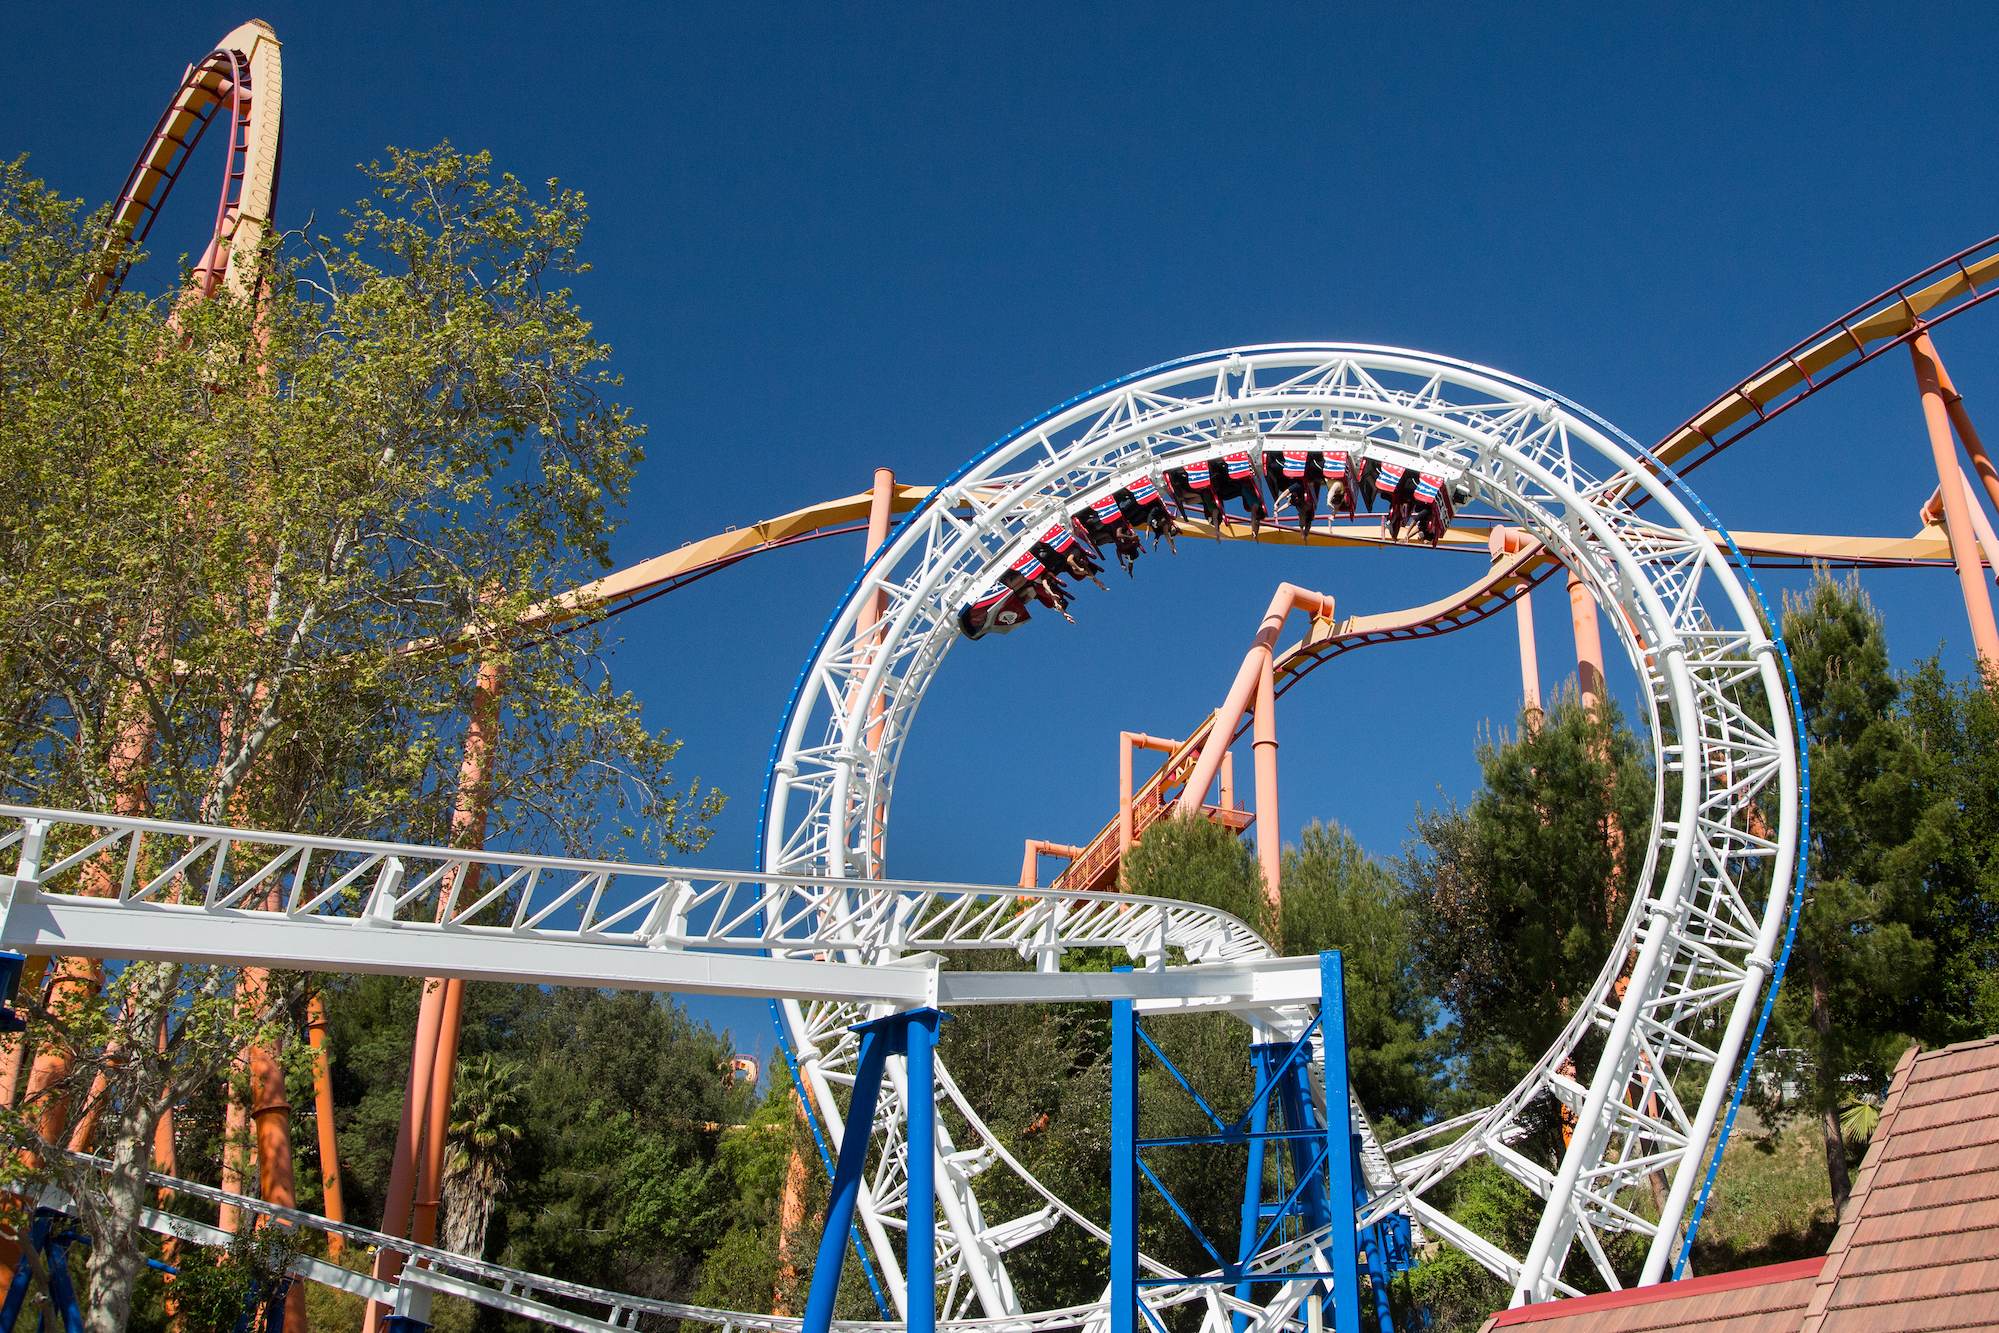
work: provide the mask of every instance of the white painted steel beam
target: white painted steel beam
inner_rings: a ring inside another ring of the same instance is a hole
[[[11,891],[0,945],[21,952],[192,963],[216,962],[301,971],[387,974],[762,998],[789,995],[913,1006],[928,1003],[933,983],[924,971],[728,954],[657,950],[640,946],[463,933],[432,925],[403,922],[389,929],[363,930],[316,918],[289,918],[276,912],[222,911],[42,894],[16,887]]]

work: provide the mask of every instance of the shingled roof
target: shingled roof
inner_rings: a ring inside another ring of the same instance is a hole
[[[1827,1257],[1507,1310],[1486,1321],[1482,1333],[1521,1325],[1536,1333],[1666,1333],[1670,1330],[1718,1330],[1722,1333],[1894,1333],[1999,1327],[1999,1036],[1930,1052],[1911,1047],[1898,1065],[1878,1124]]]

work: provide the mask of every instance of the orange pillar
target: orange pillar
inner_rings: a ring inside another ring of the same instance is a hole
[[[0,1059],[0,1110],[14,1108],[20,1089],[20,1079],[25,1065],[26,1039],[23,1034],[9,1034],[0,1040],[0,1050],[5,1052]],[[41,988],[51,959],[46,955],[29,955],[24,963],[17,993],[23,996],[35,995]]]
[[[1171,755],[1179,749],[1183,742],[1151,737],[1145,734],[1120,731],[1119,736],[1120,774],[1119,823],[1119,848],[1121,857],[1130,850],[1135,837],[1133,804],[1134,798],[1133,749],[1147,749]]]
[[[1265,894],[1272,907],[1277,907],[1281,900],[1280,880],[1281,852],[1277,759],[1278,745],[1274,712],[1274,680],[1272,660],[1267,652],[1263,658],[1260,676],[1257,683],[1253,735],[1256,817],[1259,828],[1258,851],[1263,873]]]
[[[864,562],[872,559],[885,542],[891,526],[895,479],[892,469],[876,468],[874,475]],[[887,601],[886,594],[878,589],[868,599],[859,613],[856,642],[865,639],[879,622]],[[866,740],[870,755],[878,753],[885,721],[885,699],[878,694],[870,710],[871,720]],[[878,875],[883,852],[878,833],[871,850]],[[875,810],[874,827],[879,831],[883,822],[881,809]]]
[[[1995,506],[1999,508],[1999,470],[1995,468],[1967,411],[1928,335],[1924,334],[1918,339],[1924,352],[1935,367],[1949,418],[1972,461],[1973,468]]]
[[[1518,636],[1523,692],[1523,712],[1531,718],[1539,716],[1543,710],[1539,686],[1538,661],[1531,596],[1523,582],[1516,604]],[[1539,542],[1518,528],[1495,526],[1489,536],[1489,555],[1494,564]]]
[[[269,1050],[259,1045],[247,1051],[252,1102],[250,1110],[256,1147],[258,1170],[258,1196],[263,1200],[289,1209],[297,1206],[290,1128],[290,1107],[282,1065]],[[283,1320],[284,1333],[307,1333],[306,1305],[302,1291],[286,1299]],[[246,969],[246,982],[255,971],[253,1002],[261,1004],[269,975],[260,969]]]
[[[327,1021],[323,997],[314,992],[308,1004],[308,1040],[313,1053],[315,1110],[317,1123],[320,1167],[323,1181],[323,1213],[330,1221],[345,1222],[345,1218],[329,1060],[326,1041]],[[336,1233],[328,1233],[329,1256],[337,1259],[344,1251],[345,1239]]]
[[[72,1060],[68,1048],[51,1040],[37,1050],[30,1068],[27,1096],[30,1101],[41,1100],[37,1126],[42,1137],[52,1144],[64,1145],[69,1126],[72,1090],[62,1086],[72,1073]],[[102,983],[102,965],[98,960],[65,956],[55,961],[44,1002],[46,1008],[59,1015],[74,1012],[97,995]]]
[[[429,1226],[434,1234],[444,1147],[462,1011],[463,981],[429,978],[425,984],[402,1122],[399,1128],[382,1230],[389,1235],[417,1237],[412,1227]],[[499,737],[499,710],[505,675],[505,660],[495,657],[482,663],[476,684],[452,820],[452,846],[469,849],[482,848],[490,806],[492,774]],[[376,1253],[374,1276],[392,1282],[401,1271],[402,1255],[385,1250]],[[364,1333],[374,1333],[387,1308],[371,1302],[364,1318]],[[477,866],[468,866],[453,886],[463,896],[478,879]],[[440,899],[440,911],[454,893],[449,889]]]
[[[1571,572],[1568,582],[1577,659],[1577,671],[1580,690],[1586,702],[1593,708],[1606,696],[1604,665],[1595,598],[1587,585]]]
[[[428,1107],[423,1157],[419,1173],[410,1238],[420,1244],[435,1245],[452,1101],[452,1088],[461,1031],[464,981],[454,978],[446,982],[438,1046]]]
[[[393,1156],[381,1232],[393,1236],[407,1236],[415,1192],[419,1127],[427,1123],[428,1102],[432,1085],[445,985],[444,979],[426,978],[421,999],[411,1067]],[[371,1272],[379,1280],[394,1281],[402,1269],[402,1255],[387,1249],[377,1250]],[[373,1333],[389,1308],[370,1301],[364,1316],[364,1331]]]
[[[1999,627],[1995,627],[1992,605],[1983,585],[1968,504],[1962,485],[1938,368],[1927,334],[1912,341],[1910,347],[1944,506],[1946,524],[1974,642],[1982,664],[1988,672],[1999,671]]]
[[[875,472],[870,507],[869,523],[864,561],[871,560],[886,540],[891,525],[895,480],[892,470],[878,467]],[[879,621],[886,604],[886,594],[878,589],[869,596],[858,612],[855,639],[857,643],[866,639]],[[878,698],[873,710],[874,720],[868,734],[868,746],[871,753],[878,750],[884,703]]]
[[[796,1145],[806,1127],[806,1112],[799,1088],[794,1085],[794,1146],[790,1155],[780,1202],[777,1273],[772,1296],[772,1315],[782,1318],[793,1315],[790,1300],[801,1277],[798,1261],[798,1234],[806,1224],[805,1201],[809,1186],[808,1169],[803,1149]]]
[[[1217,804],[1223,810],[1235,810],[1233,766],[1233,751],[1224,751],[1218,774]]]
[[[1520,662],[1523,686],[1524,712],[1537,715],[1543,711],[1539,687],[1538,665],[1531,598],[1531,593],[1523,591],[1516,602],[1518,626]]]
[[[1331,619],[1335,613],[1333,598],[1283,582],[1277,589],[1251,647],[1226,698],[1216,714],[1197,763],[1178,801],[1181,814],[1198,814],[1207,792],[1221,769],[1229,741],[1244,712],[1251,707],[1261,679],[1272,667],[1275,641],[1292,609],[1305,608],[1315,621]]]
[[[876,468],[871,496],[868,533],[864,560],[870,560],[885,542],[891,526],[895,479],[892,469]],[[879,620],[885,598],[878,590],[862,612],[861,632],[864,633]]]
[[[152,1170],[170,1177],[177,1176],[177,1150],[173,1107],[169,1106],[156,1122],[152,1158]],[[165,1310],[171,1328],[178,1333],[182,1326],[179,1316],[179,1302],[175,1293],[173,1275],[165,1277],[166,1287]],[[161,1260],[171,1266],[178,1266],[180,1242],[168,1236],[161,1243]],[[171,1212],[176,1195],[172,1189],[160,1188],[156,1206],[163,1211]],[[168,1025],[162,1022],[159,1029],[157,1044],[159,1054],[164,1055],[168,1037]]]
[[[1043,854],[1073,861],[1084,853],[1082,848],[1035,839],[1026,839],[1023,863],[1019,887],[1029,889],[1038,888],[1038,859]]]
[[[1960,464],[1959,471],[1961,484],[1966,498],[1966,504],[1986,567],[1999,576],[1999,537],[1971,489],[1971,481]],[[1918,513],[1925,526],[1945,524],[1942,493],[1940,485]]]

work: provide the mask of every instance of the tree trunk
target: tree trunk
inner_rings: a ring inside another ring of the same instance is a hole
[[[1819,1067],[1817,1072],[1819,1115],[1827,1173],[1836,1216],[1843,1211],[1851,1192],[1843,1135],[1835,1101],[1836,1081],[1829,1083],[1831,1075],[1824,1061],[1831,1030],[1830,996],[1823,955],[1814,944],[1806,943],[1801,950],[1807,967],[1812,993],[1810,1024],[1819,1039]]]
[[[88,1294],[83,1312],[89,1333],[123,1333],[129,1319],[135,1282],[146,1271],[146,1256],[139,1240],[139,1215],[146,1205],[147,1173],[150,1167],[158,1113],[151,1101],[141,1096],[126,1115],[116,1118],[109,1154],[113,1166],[99,1181],[104,1213],[94,1231],[88,1267]]]
[[[441,1244],[444,1249],[476,1259],[483,1258],[486,1223],[493,1197],[503,1185],[496,1172],[484,1165],[461,1164],[446,1174],[441,1193]]]

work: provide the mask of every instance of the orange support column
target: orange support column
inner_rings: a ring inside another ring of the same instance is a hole
[[[1982,581],[1973,528],[1957,462],[1947,408],[1943,400],[1939,368],[1927,336],[1923,334],[1909,344],[1943,501],[1947,528],[1973,638],[1981,663],[1988,672],[1999,671],[1999,627],[1995,627],[1993,610]]]
[[[257,1046],[247,1051],[251,1102],[250,1113],[256,1145],[259,1198],[285,1208],[296,1208],[296,1193],[290,1131],[290,1107],[282,1065],[267,1048]],[[302,1291],[284,1303],[283,1333],[307,1333],[306,1305]],[[269,974],[261,969],[245,969],[245,984],[251,987],[251,1003],[262,1005]]]
[[[436,1241],[441,1203],[441,1188],[453,1096],[452,1091],[461,1030],[464,982],[454,978],[445,983],[437,1053],[433,1069],[423,1153],[416,1190],[410,1238],[420,1244],[433,1245]]]
[[[1281,852],[1277,756],[1278,745],[1274,712],[1274,681],[1272,660],[1265,654],[1257,686],[1253,733],[1256,820],[1259,826],[1258,852],[1263,874],[1265,895],[1272,907],[1277,907],[1281,900],[1280,882]]]
[[[327,1019],[323,998],[316,992],[310,999],[308,1009],[308,1038],[313,1054],[315,1108],[323,1198],[323,1215],[333,1222],[345,1222],[345,1218],[327,1040]],[[328,1233],[329,1256],[337,1259],[344,1251],[345,1239],[336,1233]]]
[[[1959,473],[1967,508],[1986,567],[1995,572],[1995,577],[1999,577],[1999,537],[1972,490],[1970,479],[1960,464]],[[1920,519],[1925,526],[1942,525],[1946,522],[1940,485],[1919,511]]]
[[[1260,682],[1270,672],[1274,657],[1274,644],[1292,609],[1305,608],[1315,621],[1331,619],[1335,613],[1333,598],[1283,582],[1279,586],[1227,697],[1215,716],[1198,761],[1178,801],[1182,814],[1199,813],[1207,792],[1220,771],[1235,729],[1259,692]]]
[[[1120,769],[1119,824],[1119,849],[1121,857],[1130,850],[1134,840],[1134,802],[1133,749],[1147,749],[1171,755],[1179,749],[1182,742],[1152,737],[1142,733],[1119,732]]]
[[[864,562],[872,559],[886,541],[891,526],[896,477],[891,469],[876,468],[874,475]],[[886,606],[886,594],[877,589],[860,609],[857,619],[856,643],[864,642],[878,623]],[[871,709],[871,722],[867,735],[867,747],[870,754],[878,754],[885,717],[885,700],[878,695]],[[879,877],[883,849],[878,838],[870,850]],[[879,831],[882,822],[880,809],[875,812],[874,827]]]
[[[1035,839],[1026,839],[1022,869],[1019,887],[1027,889],[1038,888],[1038,860],[1041,855],[1048,855],[1073,861],[1084,853],[1082,848]]]
[[[1987,453],[1980,437],[1934,346],[1926,333],[1917,339],[1923,352],[1935,367],[1948,416],[1973,463],[1973,468],[1995,506],[1999,508],[1999,473]]]
[[[1538,663],[1531,595],[1523,584],[1516,606],[1523,691],[1523,712],[1531,718],[1539,716],[1543,710],[1539,686]],[[1495,526],[1489,537],[1489,554],[1495,564],[1506,556],[1538,545],[1538,541],[1519,529]]]
[[[387,1235],[415,1237],[426,1225],[434,1237],[443,1156],[462,1011],[463,981],[428,978],[425,983],[402,1121],[398,1133],[382,1229]],[[499,711],[505,676],[505,660],[495,657],[483,662],[477,679],[452,821],[452,846],[478,850],[484,843],[499,736]],[[393,1281],[402,1269],[402,1256],[386,1250],[377,1253],[372,1271],[377,1278]],[[478,867],[470,864],[440,899],[440,916],[446,903],[466,893],[478,880]],[[387,1309],[371,1301],[364,1316],[364,1333],[375,1333]]]
[[[225,1090],[225,1129],[220,1187],[225,1193],[239,1195],[244,1193],[246,1140],[249,1135],[249,1120],[247,1112],[235,1088],[235,1070],[232,1066]],[[225,1204],[220,1206],[218,1224],[222,1230],[234,1234],[242,1227],[243,1212],[233,1205]]]
[[[1568,584],[1577,659],[1577,671],[1580,690],[1590,707],[1594,708],[1606,695],[1604,664],[1595,598],[1587,585],[1571,572]]]
[[[414,1199],[419,1127],[427,1123],[429,1097],[433,1079],[427,1075],[434,1070],[445,983],[442,979],[426,978],[419,1011],[411,1068],[393,1156],[381,1232],[393,1236],[407,1236]],[[379,1280],[394,1281],[402,1269],[402,1255],[384,1248],[376,1252],[371,1274]],[[364,1333],[373,1333],[389,1309],[370,1301],[364,1316]]]
[[[1538,716],[1543,712],[1539,687],[1537,654],[1531,597],[1531,593],[1523,591],[1516,602],[1520,660],[1523,688],[1524,712]]]

